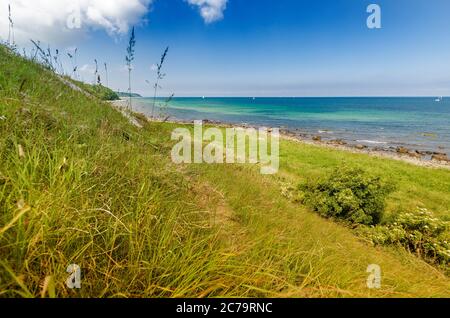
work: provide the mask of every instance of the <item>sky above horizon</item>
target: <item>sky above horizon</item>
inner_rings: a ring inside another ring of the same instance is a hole
[[[80,77],[87,82],[94,82],[94,59],[98,60],[102,80],[105,85],[103,62],[108,64],[108,85],[115,90],[126,91],[128,87],[125,63],[126,48],[131,27],[135,25],[137,42],[132,81],[132,90],[146,96],[152,96],[152,87],[146,81],[153,83],[156,77],[155,66],[165,48],[170,47],[163,72],[167,74],[161,84],[161,95],[192,96],[450,96],[450,1],[446,0],[280,0],[78,0],[0,0],[0,38],[6,42],[8,38],[8,3],[11,7],[14,26],[14,38],[19,47],[30,49],[30,39],[38,40],[64,52],[72,52],[77,46]],[[369,15],[366,11],[368,4],[377,3],[381,8],[382,29],[369,29],[365,23]],[[81,24],[73,29],[67,22],[75,13],[79,14]],[[64,67],[69,70],[69,60],[65,56]]]

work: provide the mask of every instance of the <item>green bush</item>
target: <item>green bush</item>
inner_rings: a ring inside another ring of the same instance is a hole
[[[369,227],[365,227],[359,230],[364,236],[369,238],[374,244],[381,245],[389,245],[393,244],[400,245],[426,259],[442,265],[447,265],[450,260],[450,236],[449,231],[450,227],[449,222],[443,221],[433,216],[432,213],[425,209],[419,209],[414,213],[402,213],[397,216],[392,223],[383,226]]]
[[[310,182],[300,185],[300,201],[305,204],[324,217],[328,217],[345,220],[354,223],[369,225],[377,224],[381,221],[385,207],[385,200],[387,195],[391,192],[392,188],[381,181],[379,177],[373,176],[361,169],[344,167],[336,169],[327,177],[321,179],[316,182]]]

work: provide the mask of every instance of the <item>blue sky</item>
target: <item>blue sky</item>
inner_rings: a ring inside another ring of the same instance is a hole
[[[427,96],[450,95],[450,1],[446,0],[277,0],[228,0],[223,11],[223,17],[216,17],[216,21],[206,21],[199,12],[201,0],[191,0],[191,5],[184,0],[146,0],[149,11],[132,21],[136,28],[137,41],[135,67],[133,74],[133,90],[145,95],[151,95],[151,89],[144,80],[154,81],[155,73],[152,69],[166,46],[170,47],[165,69],[167,76],[162,83],[162,94],[167,95],[173,92],[177,96],[399,96]],[[79,65],[84,66],[83,79],[91,82],[89,71],[95,57],[100,63],[107,62],[110,70],[109,80],[111,88],[125,90],[127,86],[124,59],[127,40],[127,32],[115,34],[95,25],[86,30],[82,35],[66,41],[58,39],[66,47],[77,46],[80,52]],[[382,11],[382,29],[367,29],[366,20],[369,15],[365,10],[370,3],[380,4]]]

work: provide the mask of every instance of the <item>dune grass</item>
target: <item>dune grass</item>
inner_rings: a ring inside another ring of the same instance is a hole
[[[450,280],[443,273],[403,250],[395,248],[375,248],[362,241],[347,228],[324,219],[280,195],[280,181],[294,182],[323,173],[343,160],[360,165],[369,165],[374,171],[388,175],[405,186],[393,194],[388,203],[391,212],[421,203],[444,217],[448,216],[448,172],[418,168],[406,164],[282,142],[282,172],[277,176],[261,176],[257,167],[242,165],[174,165],[170,160],[170,133],[176,124],[146,122],[139,117],[144,127],[140,129],[132,125],[122,114],[105,103],[73,90],[40,66],[13,55],[0,46],[0,297],[352,297],[426,297],[449,296]],[[382,267],[382,289],[374,290],[366,288],[367,266],[374,263]],[[82,272],[81,289],[68,289],[66,267],[78,263]]]
[[[96,85],[88,84],[83,82],[77,81],[71,78],[66,79],[70,80],[76,85],[81,88],[86,92],[100,99],[105,101],[109,101],[120,100],[119,95],[111,89],[101,84],[94,84]]]

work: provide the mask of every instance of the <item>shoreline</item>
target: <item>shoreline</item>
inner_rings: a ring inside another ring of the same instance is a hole
[[[445,153],[435,152],[424,152],[401,147],[388,149],[382,148],[376,146],[372,147],[362,144],[351,144],[341,139],[331,140],[322,140],[321,135],[296,134],[295,131],[284,128],[280,128],[280,136],[282,139],[303,144],[312,145],[328,149],[345,151],[357,154],[364,154],[380,158],[391,159],[406,162],[418,166],[433,168],[450,169],[450,160]],[[203,119],[203,123],[207,125],[211,125],[223,128],[258,128],[263,126],[254,125],[229,123],[223,121]],[[186,120],[175,118],[164,121],[158,118],[152,118],[144,113],[140,112],[136,112],[146,117],[148,121],[188,125],[193,124],[193,120]],[[127,100],[121,99],[109,103],[122,111]]]

